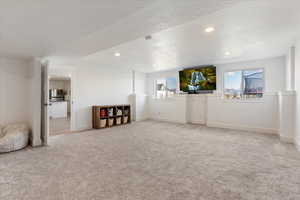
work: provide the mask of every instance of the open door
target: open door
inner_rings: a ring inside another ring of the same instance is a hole
[[[51,105],[49,102],[49,80],[48,76],[49,72],[48,62],[43,62],[45,63],[42,63],[41,77],[42,87],[41,86],[42,92],[41,90],[42,98],[41,119],[41,137],[43,145],[48,145],[49,131],[49,115],[48,110]]]

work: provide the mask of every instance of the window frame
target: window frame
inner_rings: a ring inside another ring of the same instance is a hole
[[[265,97],[266,82],[265,75],[265,71],[266,73],[265,67],[256,67],[254,68],[240,68],[228,70],[223,71],[222,76],[222,82],[223,86],[222,93],[223,99],[227,101],[232,101],[249,102],[263,102]],[[242,92],[244,89],[244,71],[250,71],[252,70],[262,70],[263,76],[263,91],[262,89],[263,94],[262,97],[249,98],[245,98],[243,94],[241,99],[231,99],[225,98],[225,74],[231,72],[236,72],[241,71],[241,86]]]
[[[161,90],[164,91],[165,95],[164,93],[163,97],[158,96],[158,87],[157,86],[159,81],[164,80],[165,84],[165,88],[166,87],[166,83],[167,85],[165,78],[158,78],[160,79],[155,79],[154,84],[154,96],[157,100],[158,99],[166,98],[167,94],[166,90]]]

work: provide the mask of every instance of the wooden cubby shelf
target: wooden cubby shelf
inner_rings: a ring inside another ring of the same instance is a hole
[[[130,105],[112,105],[110,106],[94,106],[92,107],[93,115],[93,128],[95,129],[99,129],[111,127],[116,126],[123,125],[131,123],[131,109]]]

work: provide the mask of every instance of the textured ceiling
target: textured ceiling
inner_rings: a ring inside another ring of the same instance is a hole
[[[139,10],[126,17],[121,19],[115,23],[113,23],[104,29],[100,29],[84,37],[80,38],[80,40],[71,42],[63,49],[53,52],[53,55],[76,56],[81,56],[86,55],[118,45],[132,40],[170,28],[174,26],[179,25],[206,15],[231,6],[238,2],[247,1],[254,1],[252,0],[156,0],[151,4],[142,9]]]
[[[204,16],[200,17],[196,20],[156,33],[152,35],[153,39],[146,41],[143,37],[114,47],[107,50],[92,54],[84,58],[83,61],[90,64],[94,64],[100,67],[110,67],[129,68],[141,71],[148,72],[163,70],[168,70],[174,68],[207,64],[225,63],[285,55],[289,47],[296,39],[300,34],[300,26],[299,22],[300,16],[300,2],[295,0],[287,0],[284,5],[281,0],[261,0],[259,1],[246,1]],[[205,33],[204,30],[206,26],[214,26],[216,31],[212,33]],[[122,56],[118,57],[113,56],[115,52],[120,52]],[[228,50],[232,55],[224,55]]]
[[[105,67],[125,68],[148,72],[195,65],[221,63],[264,58],[283,55],[287,49],[300,34],[299,20],[300,16],[300,0],[162,0],[149,1],[143,0],[42,0],[29,0],[25,1],[13,0],[1,0],[0,5],[0,56],[28,58],[33,57],[47,57],[55,64],[76,64],[82,66],[89,64]],[[214,26],[216,31],[209,34],[202,31],[209,26]],[[154,36],[152,40],[145,41],[144,37],[150,34]],[[115,57],[114,52],[121,52],[121,57]],[[225,51],[230,51],[232,55],[224,56]]]
[[[52,0],[0,0],[0,56],[23,57],[45,56],[56,50],[61,48],[66,45],[98,30],[100,30],[116,22],[149,5],[152,1],[140,0]]]
[[[188,21],[231,5],[242,0],[189,0],[187,1],[179,0],[102,0],[28,0],[24,1],[16,0],[0,0],[0,56],[24,57],[49,56],[69,56],[74,57],[83,56],[124,43],[150,33],[154,33],[178,24]]]

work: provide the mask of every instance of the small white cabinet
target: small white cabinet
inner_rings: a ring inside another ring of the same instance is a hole
[[[67,101],[64,101],[60,102],[51,102],[52,105],[49,108],[49,116],[52,118],[67,118],[67,115],[68,105]]]

